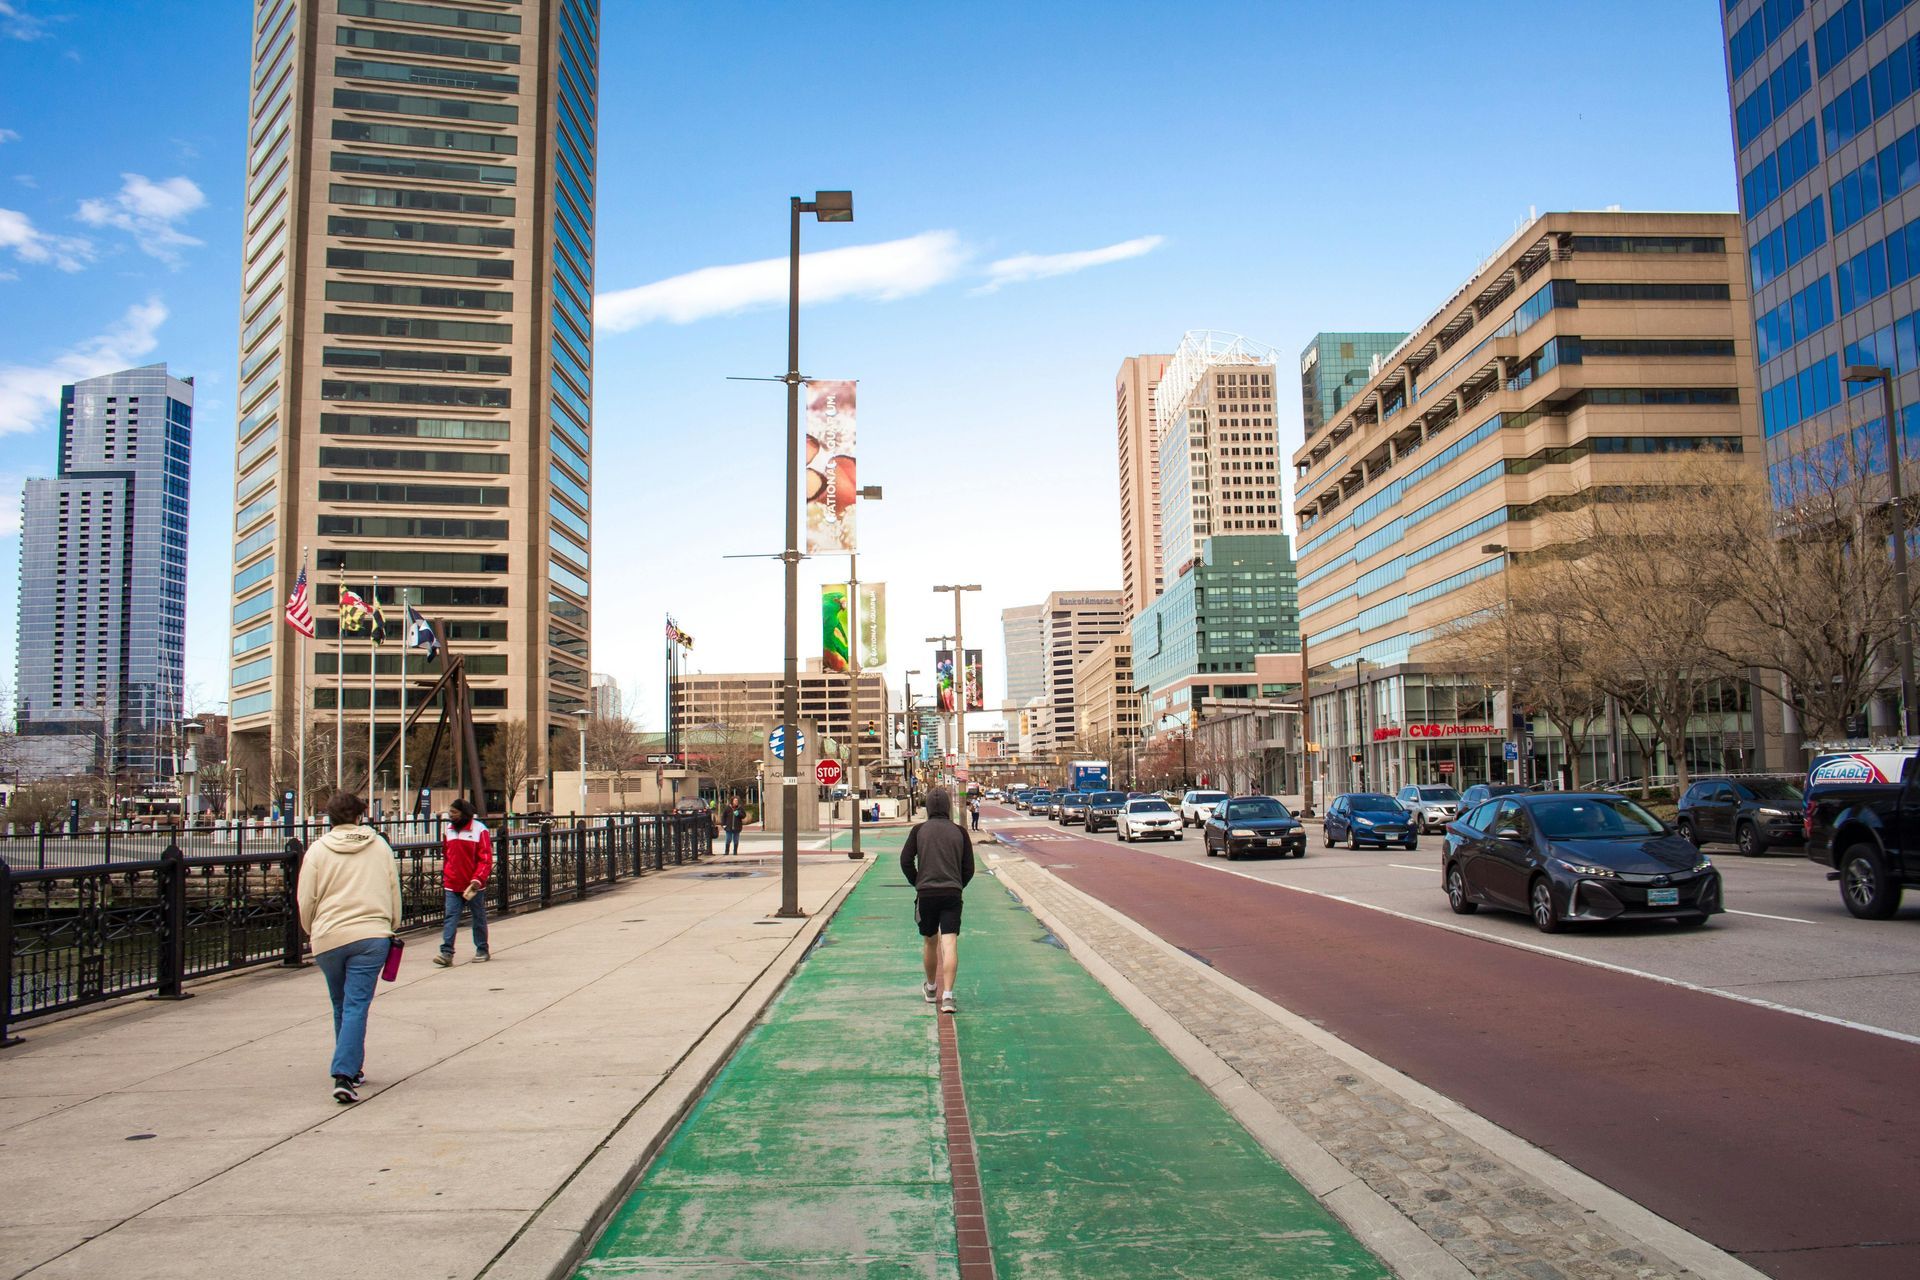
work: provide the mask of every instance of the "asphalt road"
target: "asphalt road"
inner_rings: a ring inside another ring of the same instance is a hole
[[[1920,911],[1881,925],[1852,920],[1818,867],[1792,857],[1750,865],[1733,855],[1722,861],[1732,914],[1694,932],[1671,925],[1596,928],[1548,938],[1519,916],[1451,917],[1439,890],[1436,837],[1424,837],[1419,853],[1325,851],[1314,828],[1305,860],[1223,862],[1205,858],[1196,831],[1179,844],[1129,846],[1003,811],[990,815],[988,830],[1224,973],[1782,1280],[1855,1280],[1920,1273],[1920,1119],[1910,1099],[1920,1072],[1920,1046],[1904,1037],[1917,1020],[1897,999],[1899,975],[1920,972]],[[1760,998],[1903,1033],[1899,1038],[1726,997]]]

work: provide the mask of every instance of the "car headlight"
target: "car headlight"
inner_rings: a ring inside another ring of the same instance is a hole
[[[1232,829],[1229,834],[1235,838],[1253,838],[1257,833],[1250,829]]]
[[[1713,864],[1710,858],[1702,854],[1693,866],[1692,870],[1697,873],[1712,869]]]
[[[1370,826],[1374,825],[1374,820],[1362,815],[1354,815],[1353,819],[1354,825],[1365,826]]]
[[[1761,808],[1756,811],[1761,816],[1772,818],[1784,818],[1796,816],[1778,808]]]
[[[1555,858],[1554,861],[1569,871],[1576,875],[1593,878],[1616,878],[1616,872],[1608,868],[1587,864],[1583,864]]]

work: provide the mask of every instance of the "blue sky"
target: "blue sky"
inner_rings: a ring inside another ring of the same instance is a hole
[[[637,693],[641,719],[659,726],[663,613],[696,636],[695,665],[707,671],[778,668],[781,610],[777,563],[720,558],[780,547],[783,405],[779,386],[724,380],[783,369],[785,308],[760,303],[755,273],[688,274],[785,254],[787,196],[837,186],[855,191],[857,222],[805,228],[808,252],[871,247],[808,265],[842,293],[805,311],[802,368],[812,376],[860,378],[861,481],[887,489],[862,515],[862,578],[890,582],[893,671],[931,665],[919,638],[949,629],[952,607],[931,582],[981,582],[968,601],[969,641],[988,650],[988,699],[1001,691],[999,611],[1056,590],[1119,586],[1112,378],[1124,355],[1172,348],[1186,328],[1236,330],[1282,351],[1283,453],[1300,438],[1294,356],[1315,330],[1415,326],[1534,208],[1732,209],[1736,194],[1716,5],[1653,0],[1577,5],[1518,0],[1332,5],[1285,0],[1209,12],[1139,4],[606,3],[602,46],[594,663]],[[0,491],[52,467],[57,386],[103,364],[162,361],[197,380],[187,682],[203,708],[223,701],[247,9],[239,0],[0,0]],[[12,674],[15,582],[0,575],[0,673]],[[17,497],[2,497],[0,555],[15,558]],[[844,561],[805,564],[805,588],[844,577]]]

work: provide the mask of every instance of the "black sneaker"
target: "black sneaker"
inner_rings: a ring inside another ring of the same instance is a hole
[[[357,1082],[354,1078],[343,1076],[334,1076],[333,1096],[336,1102],[345,1105],[355,1103],[359,1100],[357,1088]]]
[[[488,962],[491,958],[490,951],[482,951],[475,954],[475,963],[481,963]]]

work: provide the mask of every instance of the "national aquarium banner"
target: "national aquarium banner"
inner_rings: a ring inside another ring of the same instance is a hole
[[[848,593],[847,584],[823,584],[821,600],[823,669],[828,672],[844,673],[849,671],[851,626],[848,614]]]
[[[855,381],[811,381],[806,384],[807,396],[805,485],[808,552],[813,555],[856,552],[855,513],[857,490],[855,455]]]
[[[884,583],[861,584],[857,623],[860,639],[861,666],[863,670],[879,669],[886,665],[886,587]]]
[[[949,713],[955,710],[954,661],[954,650],[944,648],[936,650],[935,660],[936,668],[937,702],[940,712]]]
[[[966,711],[978,711],[984,709],[983,685],[983,651],[979,649],[968,649],[965,656],[966,702]]]

